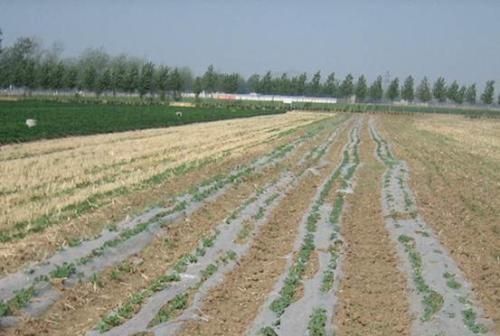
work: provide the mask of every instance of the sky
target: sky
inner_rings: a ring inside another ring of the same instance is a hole
[[[124,53],[173,66],[188,66],[197,74],[202,74],[210,63],[219,71],[238,72],[246,76],[270,70],[274,73],[287,72],[291,74],[321,70],[324,79],[331,72],[335,72],[339,78],[351,73],[356,76],[364,74],[371,80],[380,75],[403,78],[410,74],[419,79],[426,75],[432,80],[440,76],[465,83],[476,82],[481,85],[490,78],[500,84],[500,0],[332,0],[328,1],[266,0],[120,0],[15,0],[0,0],[0,26],[4,34],[4,45],[11,45],[19,36],[33,36],[39,38],[46,47],[56,42],[63,44],[65,56],[76,56],[88,47],[101,48],[113,55]]]

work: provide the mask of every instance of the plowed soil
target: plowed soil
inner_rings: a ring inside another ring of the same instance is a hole
[[[339,292],[339,310],[334,322],[340,336],[363,335],[409,335],[410,325],[410,319],[406,294],[406,280],[398,268],[398,262],[395,249],[384,226],[384,221],[380,199],[382,175],[384,171],[382,164],[376,160],[374,154],[375,147],[365,127],[362,133],[360,156],[361,162],[353,195],[348,198],[349,211],[344,215],[341,232],[347,244],[343,270],[344,275]]]

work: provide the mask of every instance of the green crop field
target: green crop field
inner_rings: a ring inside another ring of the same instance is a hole
[[[171,107],[163,105],[133,105],[86,103],[64,103],[49,101],[26,100],[22,101],[0,101],[0,144],[4,144],[62,137],[74,135],[85,135],[162,127],[235,118],[250,117],[260,115],[279,113],[283,110],[271,109],[229,108],[203,107]],[[29,128],[26,124],[26,119],[34,119],[38,122],[35,127]],[[177,111],[183,112],[181,118],[176,115]]]

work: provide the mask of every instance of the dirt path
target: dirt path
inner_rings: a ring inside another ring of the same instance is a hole
[[[396,250],[387,233],[384,226],[384,220],[379,196],[381,192],[381,180],[384,169],[382,164],[377,162],[373,154],[375,147],[370,137],[366,126],[362,131],[360,157],[361,163],[354,192],[355,197],[349,197],[349,210],[344,214],[341,232],[346,242],[346,253],[342,268],[343,276],[339,291],[339,310],[334,320],[338,336],[367,335],[410,335],[410,319],[405,278],[398,268]]]

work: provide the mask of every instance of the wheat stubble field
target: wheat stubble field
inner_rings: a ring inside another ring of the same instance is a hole
[[[283,114],[138,131],[49,140],[3,146],[0,150],[0,335],[430,335],[494,335],[500,331],[500,122],[493,120],[474,120],[459,116],[290,112]]]

